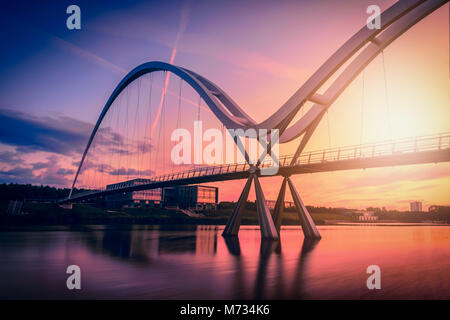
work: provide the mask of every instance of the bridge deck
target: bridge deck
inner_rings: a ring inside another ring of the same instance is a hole
[[[301,174],[345,170],[417,164],[445,162],[450,161],[450,133],[376,143],[359,145],[315,151],[302,155],[291,165],[293,155],[280,158],[277,176],[285,176]],[[117,193],[145,190],[173,186],[242,179],[249,178],[249,164],[229,164],[225,165],[204,167],[150,178],[151,182],[112,189],[94,190],[82,193],[75,194],[69,199],[61,199],[59,203],[75,202]],[[273,165],[273,161],[264,161],[260,167],[268,167]],[[260,177],[267,177],[259,173]]]

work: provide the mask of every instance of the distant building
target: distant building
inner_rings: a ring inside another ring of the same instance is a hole
[[[266,200],[266,204],[268,208],[272,210],[274,209],[276,204],[276,200]],[[294,202],[290,201],[284,201],[284,204],[285,208],[294,208],[295,206]]]
[[[378,216],[375,215],[375,212],[371,211],[362,211],[358,218],[360,222],[361,221],[367,222],[370,221],[376,221],[378,220]]]
[[[410,211],[413,212],[422,212],[422,202],[416,201],[415,202],[411,202],[410,205]]]
[[[218,198],[218,187],[195,185],[190,185],[188,186],[182,186],[170,187],[164,188],[163,193],[163,198],[164,206],[171,207],[177,207],[185,209],[192,209],[197,210],[208,209],[208,210],[217,208]]]
[[[135,191],[109,195],[105,197],[107,207],[117,208],[118,207],[173,207],[198,210],[205,209],[216,209],[218,201],[218,188],[209,186],[191,185],[189,186],[181,186],[161,188],[149,190]],[[112,190],[129,186],[135,186],[152,182],[146,179],[135,179],[105,186],[107,190]]]
[[[428,211],[431,212],[436,213],[440,212],[445,213],[450,213],[450,206],[430,205],[432,206],[429,206]]]
[[[162,207],[162,195],[161,188],[156,189],[130,192],[125,192],[117,194],[107,195],[105,199],[107,207],[115,208],[122,207]],[[134,186],[147,183],[151,181],[147,179],[135,179],[131,180],[113,184],[107,185],[105,190],[112,190],[129,186]]]

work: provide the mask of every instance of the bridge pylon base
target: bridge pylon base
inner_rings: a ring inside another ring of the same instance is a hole
[[[222,234],[224,236],[237,236],[238,234],[241,223],[242,215],[245,208],[252,182],[254,176],[250,175],[239,198],[239,199],[234,208],[232,213]]]
[[[258,218],[260,226],[262,240],[263,239],[277,240],[279,238],[278,233],[275,226],[269,209],[267,206],[263,191],[260,184],[259,180],[256,174],[253,175],[255,185],[255,189],[257,210]]]
[[[278,196],[274,209],[272,217],[273,217],[274,224],[279,235],[282,222],[282,218],[284,211],[284,202],[286,190],[287,179],[286,176],[283,180]]]
[[[265,199],[258,177],[255,173],[251,173],[247,181],[236,205],[234,208],[232,213],[222,234],[224,237],[233,236],[237,236],[240,228],[242,217],[248,197],[249,192],[253,181],[254,181],[255,187],[256,202],[258,219],[260,226],[261,234],[261,238],[264,239],[274,240],[278,239],[278,233],[276,229],[269,209],[267,206]]]
[[[301,199],[290,178],[284,178],[287,180],[291,193],[300,221],[305,238],[306,239],[321,239],[321,236],[317,229],[317,228],[313,220],[306,207]]]

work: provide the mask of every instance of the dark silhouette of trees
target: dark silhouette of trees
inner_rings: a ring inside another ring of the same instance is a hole
[[[36,186],[29,184],[15,184],[11,183],[9,184],[0,184],[0,201],[17,200],[22,201],[26,199],[32,200],[47,201],[54,201],[68,196],[70,189],[68,188],[58,188],[47,186]]]

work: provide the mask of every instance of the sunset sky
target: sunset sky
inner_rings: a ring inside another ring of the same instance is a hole
[[[111,1],[76,1],[82,13],[81,30],[67,30],[66,25],[66,9],[73,1],[19,1],[0,5],[0,70],[0,182],[30,183],[69,187],[91,130],[111,92],[123,77],[136,66],[147,61],[160,60],[188,68],[218,84],[257,122],[264,120],[276,111],[314,72],[328,57],[365,24],[367,5],[378,4],[383,11],[396,1],[205,1],[128,1],[121,4]],[[447,4],[413,27],[387,48],[384,53],[386,76],[381,54],[353,82],[331,107],[307,146],[306,151],[450,131],[449,8]],[[422,201],[425,209],[431,204],[450,205],[450,163],[433,164],[300,175],[292,178],[307,205],[361,208],[373,206],[407,210],[411,201]],[[219,200],[236,201],[245,181],[219,183]],[[267,199],[276,199],[282,178],[263,178],[262,186]],[[168,89],[177,93],[178,81],[172,76]],[[284,147],[284,153],[294,153],[296,141]],[[384,77],[387,82],[387,100]],[[115,120],[111,114],[110,125]]]

